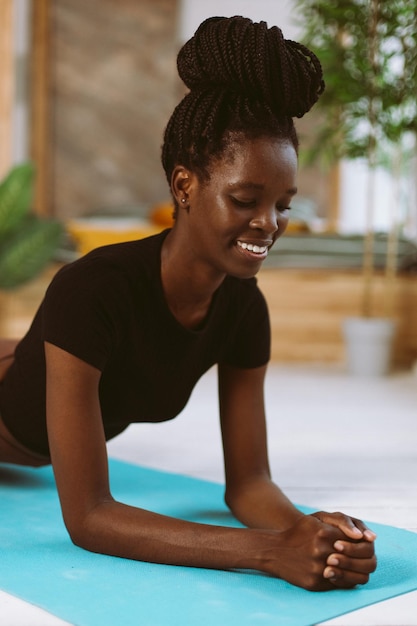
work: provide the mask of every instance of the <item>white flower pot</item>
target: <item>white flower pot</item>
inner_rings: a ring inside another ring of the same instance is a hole
[[[390,319],[380,318],[370,318],[352,317],[345,320],[343,324],[343,332],[345,340],[347,364],[348,370],[351,374],[359,376],[383,376],[388,374],[391,368],[392,348],[395,332],[396,325],[394,321]]]

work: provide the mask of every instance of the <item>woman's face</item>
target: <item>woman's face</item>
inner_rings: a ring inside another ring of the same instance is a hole
[[[194,173],[188,173],[189,178],[182,190],[187,200],[188,211],[181,211],[178,217],[187,230],[187,247],[193,262],[204,264],[216,272],[247,279],[257,273],[273,244],[284,233],[288,223],[290,202],[296,192],[297,157],[294,147],[289,142],[268,138],[261,138],[234,143],[221,158],[209,167],[210,178],[208,182],[200,182]],[[178,195],[180,207],[182,197]]]

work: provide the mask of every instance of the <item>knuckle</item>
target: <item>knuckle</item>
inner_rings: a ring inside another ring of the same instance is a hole
[[[306,578],[304,586],[307,590],[312,591],[318,591],[322,590],[324,581],[316,575],[312,573]]]
[[[312,548],[311,555],[316,567],[324,566],[331,551],[329,546],[326,542],[320,541],[315,541]]]
[[[321,540],[328,540],[329,537],[331,533],[331,527],[329,527],[325,525],[324,525],[320,527],[317,533],[317,538]]]

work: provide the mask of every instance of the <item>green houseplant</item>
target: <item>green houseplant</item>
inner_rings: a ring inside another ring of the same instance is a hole
[[[391,311],[387,308],[387,319],[373,320],[374,246],[375,171],[381,165],[391,170],[394,187],[398,183],[399,173],[405,165],[405,159],[415,141],[417,126],[417,28],[417,0],[393,0],[389,2],[378,0],[297,0],[297,10],[302,19],[305,43],[315,51],[322,62],[326,84],[326,89],[317,106],[321,119],[308,158],[319,158],[326,163],[333,163],[341,159],[366,159],[368,173],[366,232],[364,238],[363,263],[363,287],[357,326],[361,326],[360,347],[368,347],[371,334],[384,326],[391,327],[388,335],[392,335]],[[393,221],[388,239],[386,265],[386,303],[392,303],[392,284],[396,268],[396,247],[398,232],[398,218]],[[376,347],[377,373],[385,373],[389,366],[382,364],[381,345]],[[359,362],[363,374],[364,355],[360,354]],[[390,352],[388,347],[385,351],[388,360]]]
[[[57,248],[63,232],[63,227],[59,222],[49,219],[42,219],[31,213],[30,209],[34,179],[34,169],[31,163],[24,163],[13,168],[0,184],[0,289],[6,290],[20,286],[34,278],[49,262]]]

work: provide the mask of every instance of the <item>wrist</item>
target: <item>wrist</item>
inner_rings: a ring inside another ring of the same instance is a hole
[[[280,559],[279,554],[284,540],[283,533],[276,530],[271,530],[247,529],[247,540],[245,548],[245,554],[237,568],[240,569],[250,569],[280,577],[279,566]]]

